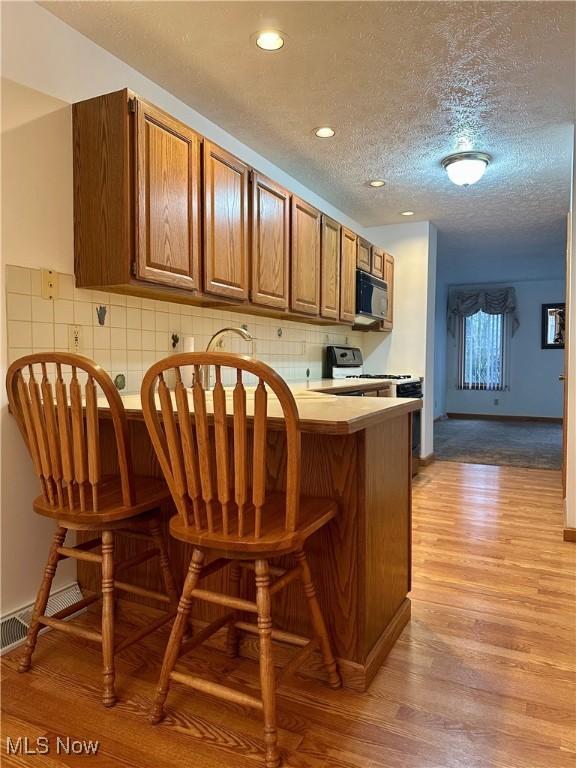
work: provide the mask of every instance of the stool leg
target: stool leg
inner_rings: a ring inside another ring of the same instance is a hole
[[[231,658],[238,656],[239,637],[239,633],[235,627],[233,622],[231,622],[228,627],[227,631],[226,646],[227,655]],[[240,592],[240,586],[241,570],[240,565],[236,562],[232,562],[230,572],[230,588],[229,592],[231,596],[238,597]]]
[[[280,764],[280,756],[277,742],[278,740],[276,720],[276,682],[272,651],[272,629],[270,583],[271,582],[268,563],[266,560],[257,560],[255,564],[256,578],[256,594],[257,616],[259,635],[259,644],[261,691],[263,705],[264,725],[265,759],[266,768],[277,768]]]
[[[159,520],[155,519],[150,523],[150,531],[155,545],[159,550],[159,560],[161,571],[166,593],[170,599],[170,603],[175,608],[178,604],[178,594],[174,577],[169,558],[166,538],[162,530]]]
[[[116,701],[114,686],[115,679],[114,656],[114,539],[112,531],[103,531],[102,536],[102,641],[103,667],[103,704],[107,707],[113,706]]]
[[[176,664],[180,650],[182,640],[191,608],[191,596],[199,580],[205,556],[201,550],[194,549],[185,581],[182,594],[179,602],[177,612],[165,653],[154,703],[152,708],[150,720],[154,724],[160,723],[164,716],[164,707],[168,692],[170,676]]]
[[[28,632],[23,654],[20,660],[18,668],[20,672],[25,672],[29,670],[31,665],[31,658],[36,646],[39,631],[41,627],[38,618],[44,614],[49,597],[52,584],[59,558],[57,551],[58,547],[62,546],[68,530],[58,525],[54,534],[43,578],[36,599],[33,611],[31,623]]]
[[[324,620],[317,597],[310,570],[304,550],[302,549],[294,554],[300,567],[302,580],[307,601],[314,633],[319,642],[325,668],[328,674],[328,679],[330,687],[338,689],[341,685],[341,681],[332,651],[329,637]]]

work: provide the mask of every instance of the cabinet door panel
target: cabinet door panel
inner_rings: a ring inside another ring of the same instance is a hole
[[[344,322],[352,324],[354,322],[356,309],[356,278],[357,236],[351,231],[342,226],[341,235],[341,273],[340,292],[341,296],[340,309],[340,319]]]
[[[288,192],[263,176],[253,173],[251,226],[252,230],[252,282],[251,301],[257,304],[287,310],[289,291],[289,252],[290,196]]]
[[[371,270],[372,258],[371,260],[372,252],[372,247],[369,242],[359,237],[357,239],[357,267],[365,271],[370,272]]]
[[[340,235],[341,226],[336,222],[323,214],[321,229],[321,302],[320,313],[322,317],[338,320],[340,312]]]
[[[312,315],[319,315],[320,299],[320,225],[321,215],[319,211],[298,198],[293,196],[291,210],[291,310]]]
[[[384,251],[381,249],[374,246],[372,249],[372,274],[380,279],[384,279]]]
[[[209,142],[204,141],[204,268],[205,292],[244,300],[248,298],[248,190],[249,168],[235,157]]]
[[[200,223],[199,219],[200,139],[190,128],[138,99],[136,124],[137,138],[137,203],[136,208],[137,230],[137,277],[149,281],[193,289],[200,289],[199,273]]]
[[[394,257],[386,252],[384,255],[385,262],[384,267],[384,278],[388,285],[388,309],[386,318],[383,322],[383,326],[384,330],[392,330],[393,326],[393,315],[394,293]]]

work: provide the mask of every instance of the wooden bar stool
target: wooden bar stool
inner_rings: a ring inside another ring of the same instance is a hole
[[[332,688],[341,684],[304,550],[306,539],[337,515],[337,503],[331,499],[300,497],[300,468],[301,458],[299,416],[294,398],[286,384],[269,366],[245,356],[220,353],[192,353],[172,356],[153,365],[145,375],[141,391],[144,417],[159,461],[178,512],[170,521],[170,533],[176,538],[193,546],[193,553],[163,663],[151,720],[156,724],[162,719],[170,681],[177,681],[204,692],[263,711],[266,767],[275,768],[280,764],[276,719],[276,689],[271,640],[276,638],[300,647],[284,671],[291,673],[318,647]],[[196,646],[227,624],[229,655],[237,654],[238,630],[259,635],[261,698],[194,676],[174,671],[178,656]],[[314,636],[312,640],[271,628],[271,596],[299,578],[307,599]],[[268,388],[279,403],[286,434],[286,491],[269,493],[266,487],[266,463],[268,416]],[[193,597],[226,607],[230,611],[181,644]],[[231,568],[231,596],[197,588],[198,581],[205,573],[230,564]],[[238,596],[238,573],[241,566],[255,571],[256,603]],[[270,566],[270,558],[293,554],[294,566],[286,571]],[[194,366],[194,382],[191,393],[184,387],[180,367]],[[215,384],[212,392],[204,391],[202,373],[215,367]],[[252,374],[258,383],[249,400],[242,373]],[[239,620],[242,612],[256,614],[257,624]],[[226,372],[235,384],[232,392],[226,392],[223,383]],[[216,558],[204,568],[206,557]]]
[[[10,408],[17,421],[32,459],[43,492],[34,501],[35,512],[56,520],[56,528],[43,579],[38,592],[19,670],[23,672],[29,669],[40,628],[46,626],[102,644],[103,658],[103,704],[111,707],[116,701],[114,686],[114,655],[145,636],[173,618],[178,601],[177,591],[170,567],[166,542],[160,526],[161,507],[171,498],[166,484],[157,478],[133,476],[128,428],[122,401],[109,376],[97,364],[81,356],[62,353],[42,353],[22,357],[11,365],[7,374],[7,388]],[[86,598],[50,617],[44,615],[58,561],[69,557],[102,565],[102,592]],[[131,592],[168,603],[169,611],[153,623],[135,630],[115,644],[114,599],[116,591]],[[120,475],[106,477],[102,472],[97,399],[100,394],[107,403],[112,419]],[[115,574],[157,556],[159,557],[166,593],[153,592],[117,579]],[[114,537],[117,532],[144,538],[152,547],[120,563],[114,562]],[[102,598],[102,623],[100,632],[65,621],[66,617]],[[64,546],[68,530],[97,532],[96,537],[76,546]],[[101,545],[101,554],[93,551]]]

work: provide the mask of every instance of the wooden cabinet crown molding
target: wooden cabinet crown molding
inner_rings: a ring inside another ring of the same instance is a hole
[[[244,300],[248,298],[249,253],[248,248],[248,192],[250,168],[236,157],[205,139],[203,144],[204,238],[204,290],[208,293]]]
[[[290,273],[290,193],[263,175],[253,172],[252,177],[251,234],[251,269],[252,283],[250,297],[253,303],[283,310],[288,309]]]

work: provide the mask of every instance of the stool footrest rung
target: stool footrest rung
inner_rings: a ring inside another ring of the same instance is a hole
[[[114,580],[114,588],[128,593],[157,600],[161,602],[170,603],[170,598],[166,594],[128,583]]]
[[[270,594],[273,595],[283,589],[297,579],[301,577],[301,568],[298,566],[288,571],[287,571],[270,585]]]
[[[198,599],[237,610],[257,613],[257,608],[256,604],[250,601],[224,594],[196,588],[191,592],[191,599]]]
[[[292,645],[296,646],[303,647],[310,643],[310,638],[308,638],[284,631],[285,630],[273,629],[271,631],[272,639]],[[253,634],[258,636],[259,632],[257,625],[249,622],[238,621],[233,624],[239,630]]]
[[[157,548],[151,548],[153,549],[146,550],[115,564],[115,572],[117,572],[129,569],[150,559],[158,555],[160,550]]]
[[[298,651],[295,654],[280,672],[278,680],[279,683],[283,682],[295,673],[298,669],[319,646],[319,642],[316,638],[309,641],[307,645],[304,646]]]
[[[259,710],[263,710],[263,705],[262,700],[253,696],[214,682],[210,681],[194,676],[180,673],[173,671],[170,676],[171,680],[178,682],[200,691],[237,704],[250,707]]]
[[[220,617],[196,633],[188,640],[182,643],[179,656],[185,655],[196,647],[201,644],[227,624],[233,620],[235,613],[232,612]]]
[[[102,598],[101,593],[96,593],[86,597],[70,606],[67,607],[52,615],[50,618],[57,620],[62,620],[83,609]]]
[[[86,551],[80,548],[81,544],[77,547],[71,547],[61,546],[56,549],[62,559],[69,558],[73,558],[78,560],[82,560],[87,562],[102,563],[102,555],[95,553]]]
[[[153,622],[147,624],[135,630],[117,643],[114,650],[115,653],[122,651],[146,636],[162,626],[170,620],[173,619],[176,614],[176,609],[161,616]]]
[[[85,627],[81,627],[70,622],[45,616],[39,616],[39,623],[54,629],[64,632],[64,633],[101,643],[102,641],[102,637],[101,633],[89,629]]]

